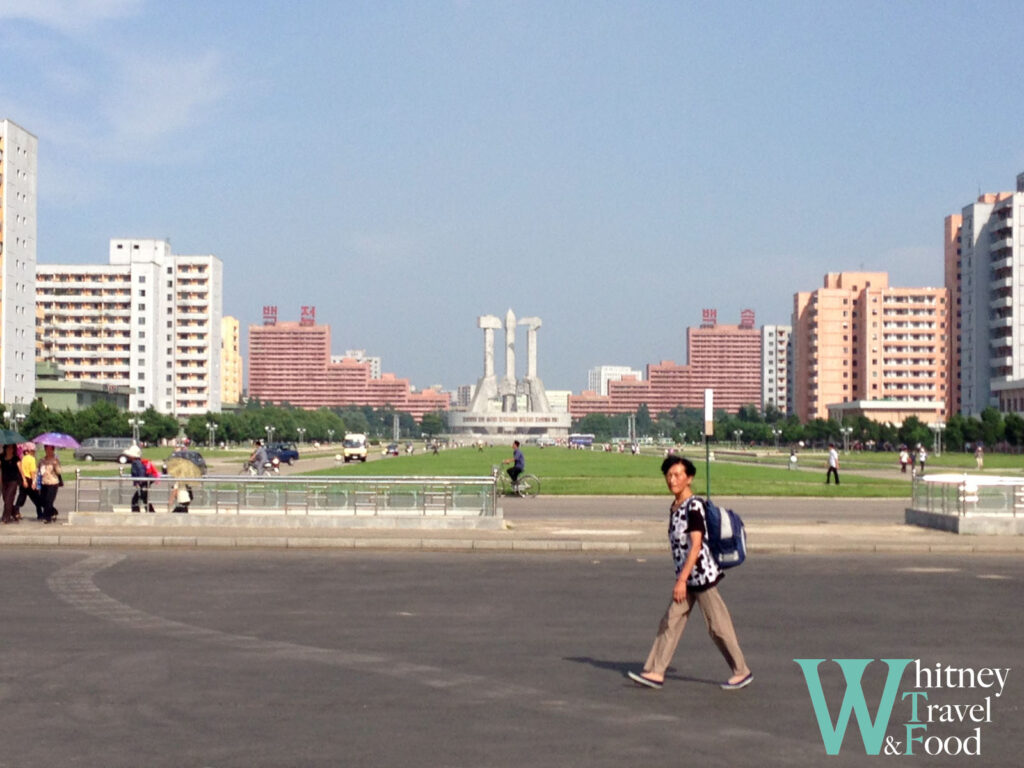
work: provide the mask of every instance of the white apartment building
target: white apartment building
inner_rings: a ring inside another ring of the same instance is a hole
[[[604,396],[608,396],[608,381],[619,381],[625,376],[635,377],[637,381],[643,381],[643,372],[624,366],[616,366],[605,365],[592,368],[588,373],[588,390]]]
[[[994,406],[1004,411],[1024,412],[1024,177],[1023,173],[1017,176],[1017,191],[981,195],[977,200],[946,220],[946,282],[959,313],[959,324],[953,339],[950,367],[956,389],[951,406],[965,415],[977,415],[987,407]]]
[[[781,412],[787,414],[793,412],[790,381],[791,367],[789,363],[791,353],[792,325],[764,325],[762,329],[762,413],[771,404]]]
[[[182,417],[221,410],[221,374],[220,369],[223,271],[221,261],[212,255],[186,256],[173,255],[168,241],[145,239],[115,239],[110,242],[109,265],[36,265],[37,335],[42,358],[59,364],[68,379],[131,387],[130,410],[137,413],[151,406],[159,412]]]
[[[382,359],[378,356],[368,356],[366,350],[347,350],[343,356],[332,356],[332,362],[339,362],[345,358],[353,359],[361,363],[370,363],[370,379],[380,379],[382,375]]]
[[[38,142],[36,137],[11,121],[0,119],[0,402],[12,406],[15,411],[26,412],[35,395],[35,280],[37,237],[37,164]]]

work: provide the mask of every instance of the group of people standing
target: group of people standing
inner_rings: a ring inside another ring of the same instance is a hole
[[[918,444],[916,451],[911,451],[905,446],[901,446],[899,458],[902,473],[906,474],[908,466],[913,474],[924,474],[926,462],[928,457],[927,451],[922,445]],[[919,470],[915,470],[915,460],[919,466]]]
[[[63,484],[61,464],[52,445],[44,445],[44,458],[36,460],[36,444],[28,442],[21,444],[5,444],[0,455],[0,484],[3,500],[2,524],[17,523],[22,519],[21,510],[27,499],[35,506],[37,519],[49,524],[60,514],[54,505],[58,490]]]

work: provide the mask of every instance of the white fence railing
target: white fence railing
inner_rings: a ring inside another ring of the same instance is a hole
[[[153,480],[148,488],[148,502],[159,512],[171,512],[175,504],[171,501],[175,486],[188,485],[193,497],[188,509],[189,513],[240,514],[375,515],[470,516],[494,517],[498,512],[494,477],[326,477],[293,475],[288,477],[210,476],[182,480],[166,476]],[[75,512],[129,512],[138,480],[128,477],[86,477],[79,474],[75,484]]]
[[[982,516],[1024,517],[1024,479],[963,474],[943,473],[914,477],[911,508],[918,511],[961,517]]]

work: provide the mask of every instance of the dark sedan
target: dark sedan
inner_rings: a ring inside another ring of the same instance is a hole
[[[286,442],[280,442],[276,443],[271,443],[267,445],[267,451],[268,457],[272,460],[276,457],[280,463],[291,465],[295,461],[299,459],[299,453],[294,443]]]
[[[208,471],[206,462],[202,455],[198,451],[189,449],[176,449],[164,462],[165,474],[167,464],[171,459],[180,458],[191,462],[195,464],[200,468],[202,475],[206,475]]]

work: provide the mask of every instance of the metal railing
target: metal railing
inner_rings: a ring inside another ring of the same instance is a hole
[[[912,508],[919,511],[963,517],[978,516],[1024,517],[1024,479],[962,474],[944,473],[913,477]]]
[[[491,477],[322,477],[293,475],[288,477],[247,476],[207,476],[200,478],[178,479],[167,476],[152,480],[148,490],[148,502],[159,512],[171,512],[175,505],[171,500],[175,487],[188,486],[193,496],[188,508],[189,513],[238,514],[360,515],[480,516],[492,517],[497,514],[495,478]],[[129,512],[137,480],[130,477],[88,477],[76,470],[75,512]]]

